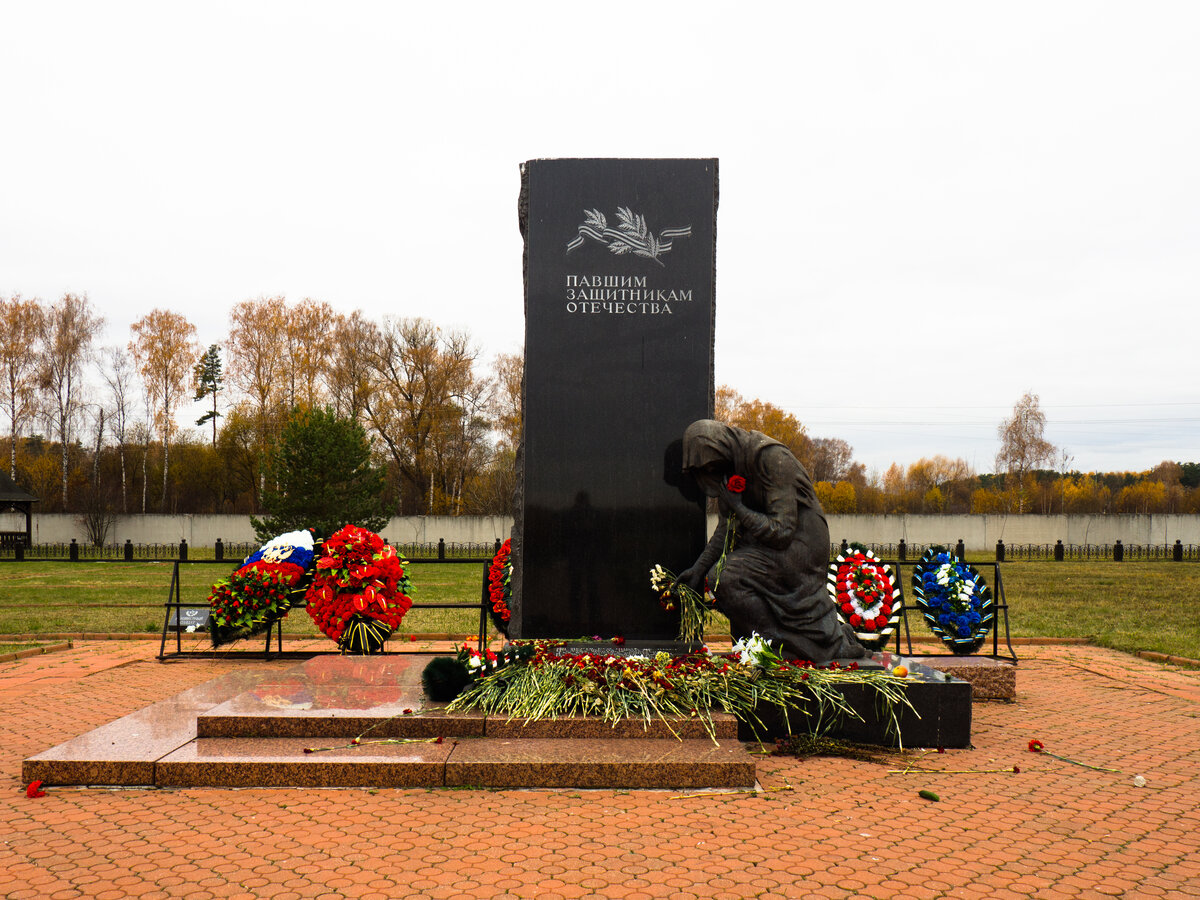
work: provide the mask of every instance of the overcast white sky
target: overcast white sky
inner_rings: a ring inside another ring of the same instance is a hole
[[[1068,448],[1077,469],[1145,469],[1164,459],[1200,460],[1200,357],[1196,311],[1200,272],[1200,3],[698,3],[31,3],[0,0],[0,293],[54,300],[66,291],[85,292],[109,322],[107,342],[125,344],[130,323],[158,305],[188,314],[203,345],[224,339],[233,303],[262,295],[317,298],[371,315],[420,315],[470,329],[487,356],[520,348],[523,336],[518,164],[528,158],[566,156],[718,156],[717,381],[790,409],[817,435],[843,437],[872,468],[942,452],[991,471],[998,423],[1026,389],[1040,393],[1051,441]]]

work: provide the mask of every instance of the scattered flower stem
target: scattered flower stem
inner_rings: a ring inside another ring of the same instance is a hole
[[[445,742],[443,736],[428,738],[379,739],[368,740],[354,739],[348,744],[336,747],[318,747],[304,748],[304,753],[309,754],[313,753],[349,749],[360,746],[371,745],[425,743],[439,744]]]
[[[1014,773],[1013,768],[982,770],[950,770],[932,769],[917,767],[909,767],[905,769],[896,769],[888,770],[886,774],[896,774],[900,775],[915,774],[993,774]]]
[[[706,792],[708,791],[684,795],[674,795],[667,799],[691,799],[697,797],[726,796],[794,791],[796,789],[790,784],[780,787],[755,789],[755,788],[728,791]]]
[[[1115,773],[1119,773],[1120,770],[1092,765],[1059,755],[1046,750],[1043,743],[1039,740],[1033,739],[1028,742],[1028,748],[1029,752],[1045,755],[1095,771],[1101,771]]]
[[[1114,773],[1118,773],[1121,771],[1116,769],[1097,766],[1085,763],[1044,750],[1037,751],[1043,755],[1048,756],[1092,770]]]

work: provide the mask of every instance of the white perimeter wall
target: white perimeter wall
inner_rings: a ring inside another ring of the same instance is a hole
[[[1200,515],[1132,515],[1018,516],[988,515],[829,515],[830,537],[835,543],[843,539],[868,543],[895,543],[902,538],[911,543],[955,543],[960,537],[971,550],[990,550],[1000,538],[1009,544],[1052,543],[1060,539],[1067,544],[1112,544],[1119,538],[1126,544],[1173,544],[1177,539],[1187,544],[1200,544]],[[254,533],[247,516],[215,515],[120,515],[108,542],[173,543],[183,539],[196,546],[212,546],[218,537],[227,542],[254,541]],[[469,517],[396,517],[381,533],[393,543],[435,543],[439,538],[451,543],[490,543],[508,537],[513,519],[502,516],[473,516]],[[33,515],[34,543],[83,542],[85,533],[76,516],[61,514]],[[16,514],[0,512],[0,531],[24,531],[24,517]],[[715,525],[715,517],[710,516],[710,531]]]

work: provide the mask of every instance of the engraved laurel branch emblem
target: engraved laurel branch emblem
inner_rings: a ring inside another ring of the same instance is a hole
[[[604,214],[595,209],[585,211],[585,221],[579,226],[577,236],[568,243],[566,253],[571,252],[584,244],[587,238],[606,244],[611,252],[618,255],[630,254],[652,260],[662,266],[661,256],[671,251],[673,239],[691,236],[691,226],[664,229],[656,236],[648,227],[644,216],[634,213],[628,207],[618,207],[617,212],[617,228],[610,227]]]

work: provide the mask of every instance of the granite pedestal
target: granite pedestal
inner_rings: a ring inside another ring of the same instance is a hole
[[[1016,664],[1007,660],[999,660],[988,657],[967,656],[963,657],[914,657],[915,661],[971,684],[973,699],[980,700],[994,699],[1005,700],[1016,700]]]
[[[737,723],[731,715],[715,716],[715,742],[696,719],[649,723],[622,721],[615,727],[593,718],[563,718],[527,722],[473,713],[451,713],[424,698],[419,675],[430,657],[407,654],[400,656],[314,658],[281,673],[241,672],[219,678],[118,720],[30,758],[23,764],[23,779],[48,784],[240,787],[271,786],[320,787],[405,787],[426,786],[642,788],[753,788],[756,761],[737,739]]]
[[[48,784],[246,787],[425,786],[648,788],[753,788],[756,761],[742,741],[769,740],[786,732],[777,710],[763,709],[756,730],[725,713],[713,716],[715,739],[695,717],[647,723],[628,719],[614,726],[593,717],[559,718],[527,722],[474,713],[448,713],[443,705],[426,702],[419,677],[429,657],[407,654],[400,656],[314,658],[281,673],[244,671],[226,675],[115,721],[27,759],[22,772],[25,783],[40,780]],[[900,712],[900,736],[905,746],[970,746],[970,684],[907,660],[911,673],[906,689],[913,709]],[[862,720],[846,717],[834,734],[866,743],[893,744],[872,693],[851,684],[845,695]],[[878,654],[860,666],[892,666],[902,659]],[[791,711],[792,725],[804,723],[806,709]]]

